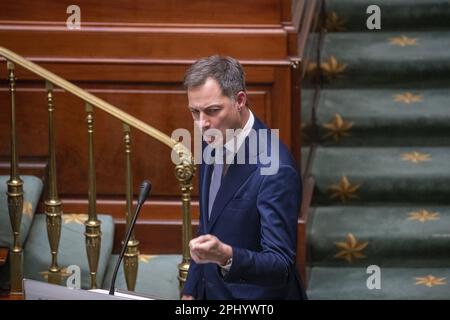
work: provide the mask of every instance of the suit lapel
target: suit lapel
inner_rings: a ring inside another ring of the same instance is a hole
[[[204,167],[204,174],[202,180],[202,186],[201,199],[203,204],[202,209],[203,222],[206,227],[206,233],[210,233],[211,230],[218,218],[222,213],[224,208],[233,197],[239,188],[258,167],[255,163],[255,159],[249,160],[252,158],[257,157],[261,150],[257,150],[256,153],[249,148],[249,137],[247,137],[242,147],[246,148],[245,157],[245,164],[236,164],[236,156],[235,154],[234,163],[230,165],[218,191],[211,213],[210,219],[208,219],[208,208],[209,190],[213,168],[213,165],[202,164]],[[255,116],[255,121],[253,128],[257,133],[259,129],[267,129]],[[256,138],[259,142],[258,134],[256,134]]]
[[[258,166],[256,163],[258,151],[252,150],[249,146],[249,137],[246,137],[245,141],[241,147],[241,148],[245,148],[245,160],[244,164],[237,164],[237,153],[234,158],[234,163],[230,165],[226,174],[222,181],[222,182],[217,194],[216,199],[212,208],[210,220],[208,224],[207,232],[209,233],[218,218],[222,213],[224,208],[233,197],[237,191],[254,171]],[[255,119],[254,129],[258,129],[259,126]],[[258,135],[256,135],[256,139],[258,140]]]
[[[244,164],[238,165],[233,163],[228,169],[228,171],[224,178],[217,194],[216,199],[212,208],[210,220],[207,227],[208,234],[218,218],[222,213],[224,208],[233,197],[237,191],[257,167],[257,164]]]
[[[211,179],[213,169],[213,165],[211,164],[207,164],[203,162],[202,164],[203,168],[202,182],[201,201],[201,213],[202,223],[205,228],[208,224],[208,218],[209,196],[209,190]]]

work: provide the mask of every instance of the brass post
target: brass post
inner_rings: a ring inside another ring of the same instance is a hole
[[[45,201],[45,208],[47,231],[51,253],[52,261],[49,268],[48,283],[61,284],[62,280],[60,269],[57,262],[57,257],[61,231],[61,217],[62,213],[61,206],[61,202],[58,197],[57,186],[56,159],[55,129],[54,124],[54,111],[53,86],[50,82],[46,82],[48,108],[49,134],[49,180],[47,198]]]
[[[135,239],[134,230],[130,238],[124,258],[124,262],[123,267],[128,290],[133,291],[135,290],[139,261],[139,251],[138,249],[139,241]],[[133,216],[132,208],[133,196],[131,164],[131,137],[129,124],[124,124],[124,141],[125,145],[126,167],[126,224],[125,235],[130,226]]]
[[[96,185],[95,170],[93,146],[93,126],[94,122],[93,113],[93,106],[86,102],[87,121],[88,129],[88,181],[88,219],[85,223],[85,231],[86,247],[91,279],[91,289],[97,288],[96,277],[100,253],[101,241],[101,231],[100,227],[101,223],[97,218],[96,207]]]
[[[174,147],[175,152],[179,155],[179,163],[175,168],[175,175],[180,184],[182,195],[183,222],[182,229],[182,242],[183,253],[182,262],[178,265],[179,273],[178,280],[179,278],[179,283],[180,295],[181,295],[188,273],[190,261],[189,243],[192,238],[192,229],[190,205],[192,186],[192,179],[195,172],[195,168],[193,159],[191,156],[187,156],[184,152],[181,144],[177,143]]]
[[[7,68],[9,71],[9,75],[11,102],[11,143],[10,178],[7,183],[8,187],[7,195],[8,197],[8,208],[13,234],[13,247],[10,254],[11,286],[11,294],[21,294],[23,290],[22,288],[23,270],[23,252],[20,240],[20,230],[23,211],[23,182],[18,173],[18,159],[17,146],[16,123],[15,94],[15,86],[14,63],[7,61]]]

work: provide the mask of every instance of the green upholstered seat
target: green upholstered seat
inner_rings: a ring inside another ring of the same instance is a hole
[[[84,234],[85,230],[84,222],[87,218],[87,215],[81,214],[65,214],[63,216],[58,258],[58,265],[63,268],[63,276],[69,276],[64,273],[64,268],[70,265],[78,265],[81,269],[81,287],[85,289],[90,288],[90,282],[89,269],[86,251]],[[36,216],[27,241],[25,245],[24,256],[24,277],[36,280],[46,281],[48,273],[47,272],[51,262],[51,257],[46,226],[46,217],[43,213]],[[102,236],[100,256],[97,273],[97,287],[102,284],[106,269],[108,263],[112,252],[114,235],[114,223],[112,217],[107,215],[98,215],[101,225]]]
[[[22,245],[25,242],[30,230],[36,208],[42,193],[43,185],[42,181],[38,178],[33,176],[20,176],[23,182],[24,198],[22,222],[21,220],[20,239]],[[7,247],[11,247],[13,243],[13,237],[8,208],[7,197],[7,181],[9,180],[9,176],[0,176],[0,246]]]
[[[162,298],[162,299],[179,300],[178,266],[182,259],[181,255],[141,255],[139,261],[138,277],[137,278],[135,292]],[[103,284],[103,289],[109,289],[115,265],[119,255],[113,255],[110,259],[107,272]],[[117,276],[115,285],[116,289],[120,289],[127,290],[126,282],[124,277],[123,266],[123,261],[122,263]]]

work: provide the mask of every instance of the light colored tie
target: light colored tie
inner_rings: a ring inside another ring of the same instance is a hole
[[[221,184],[221,182],[223,171],[223,164],[219,164],[215,163],[214,166],[210,184],[209,195],[208,218],[209,216],[210,218],[212,209],[216,196]]]

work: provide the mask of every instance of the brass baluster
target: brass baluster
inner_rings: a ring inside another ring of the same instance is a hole
[[[23,250],[20,241],[20,230],[23,211],[23,182],[18,173],[17,137],[16,132],[15,86],[14,63],[7,61],[7,68],[9,72],[10,91],[11,99],[11,159],[10,178],[7,183],[8,187],[7,195],[8,197],[8,209],[14,238],[13,243],[13,247],[10,254],[11,282],[11,294],[22,294],[23,264]]]
[[[182,261],[178,266],[179,272],[179,277],[178,275],[179,282],[180,296],[187,277],[190,261],[189,243],[192,238],[192,230],[190,206],[192,186],[192,179],[195,172],[195,167],[193,163],[193,158],[190,156],[186,156],[183,150],[182,145],[178,143],[174,147],[175,152],[179,155],[180,163],[175,168],[175,175],[180,184],[182,195],[183,216],[182,235],[183,254]]]
[[[137,277],[139,260],[139,251],[138,249],[139,241],[135,239],[134,231],[133,230],[124,258],[124,263],[123,267],[128,290],[134,291]],[[130,127],[124,123],[124,136],[126,160],[126,217],[127,221],[126,226],[126,232],[130,226],[133,216],[132,208],[133,196],[131,164],[131,140]]]
[[[45,210],[47,227],[47,231],[51,252],[52,262],[49,268],[48,283],[61,284],[62,280],[60,269],[58,266],[57,260],[58,250],[61,232],[61,217],[62,213],[61,206],[61,202],[58,197],[57,186],[56,161],[55,131],[54,122],[54,111],[53,86],[50,82],[46,82],[48,108],[49,134],[49,181],[47,198],[45,201]]]
[[[88,179],[88,219],[85,223],[85,231],[86,247],[91,279],[91,289],[97,288],[96,278],[100,253],[101,243],[101,222],[97,219],[96,204],[96,185],[95,170],[93,146],[93,126],[94,122],[93,113],[93,108],[90,104],[86,103],[87,120],[88,130],[88,164],[89,168]]]

